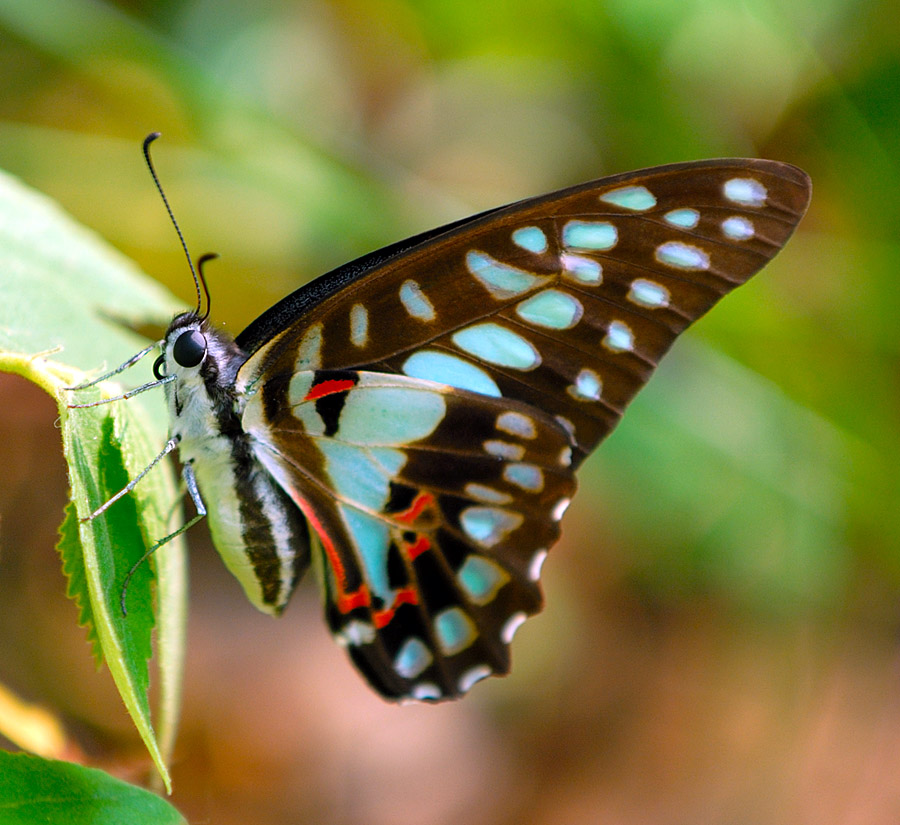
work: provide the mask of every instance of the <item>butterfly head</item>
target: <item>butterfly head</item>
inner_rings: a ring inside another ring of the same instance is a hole
[[[177,315],[170,324],[162,343],[162,352],[153,365],[154,376],[164,382],[173,422],[177,422],[182,426],[174,428],[183,436],[189,436],[193,421],[202,432],[208,432],[208,419],[210,415],[221,420],[222,414],[229,415],[233,406],[233,390],[235,375],[246,357],[229,335],[212,327],[206,319],[193,311]]]
[[[171,374],[180,375],[182,371],[199,370],[207,358],[208,348],[207,323],[194,312],[186,312],[175,317],[169,327],[163,340],[162,353],[156,360],[153,366],[154,376],[161,381]]]

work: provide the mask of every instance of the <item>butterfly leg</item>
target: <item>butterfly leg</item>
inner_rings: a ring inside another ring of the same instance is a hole
[[[86,389],[104,381],[126,370],[139,361],[155,348],[160,346],[165,342],[161,340],[149,345],[145,348],[114,369],[91,380],[78,385],[64,388],[65,390],[76,391]]]
[[[99,406],[117,401],[126,400],[136,395],[163,385],[175,380],[175,376],[171,375],[159,380],[155,380],[125,392],[119,395],[90,402],[81,404],[72,404],[66,405],[70,409],[81,409]],[[74,390],[92,386],[94,382],[67,389]]]
[[[135,573],[146,560],[161,547],[184,533],[195,524],[207,516],[207,509],[199,490],[194,472],[191,464],[185,464],[183,470],[183,478],[196,509],[196,515],[171,533],[159,540],[147,550],[137,562],[133,565],[124,578],[120,598],[120,605],[123,616],[127,616],[126,599],[128,587],[131,579]],[[161,453],[157,460],[161,459],[165,453]],[[149,466],[142,475],[148,471]]]
[[[133,479],[123,488],[90,514],[79,520],[83,523],[91,521],[106,511],[110,506],[133,490],[143,477],[147,475],[161,460],[178,446],[178,439],[172,437],[166,444],[163,450]]]

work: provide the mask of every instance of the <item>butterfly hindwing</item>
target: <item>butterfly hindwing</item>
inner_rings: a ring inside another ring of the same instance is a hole
[[[262,393],[249,398],[242,423],[262,463],[304,511],[320,538],[328,624],[362,672],[383,695],[435,700],[459,695],[481,677],[509,670],[508,644],[521,621],[542,607],[538,575],[546,551],[559,537],[559,519],[575,488],[568,433],[548,416],[525,405],[404,376],[354,371],[297,372],[286,382],[270,382]]]

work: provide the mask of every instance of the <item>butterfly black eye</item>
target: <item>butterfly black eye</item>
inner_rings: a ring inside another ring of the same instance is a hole
[[[206,352],[207,344],[205,336],[196,329],[182,333],[175,342],[172,352],[175,360],[181,367],[196,367],[203,359]]]
[[[157,380],[162,381],[165,376],[162,370],[165,360],[165,355],[160,355],[155,361],[153,365],[153,373]]]

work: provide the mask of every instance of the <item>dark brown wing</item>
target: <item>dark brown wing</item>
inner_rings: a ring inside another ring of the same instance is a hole
[[[772,161],[738,159],[679,164],[611,177],[491,211],[368,256],[298,290],[253,323],[237,341],[254,354],[241,372],[245,383],[298,368],[361,369],[401,373],[522,400],[556,417],[575,434],[576,464],[609,432],[679,333],[736,286],[746,281],[782,248],[806,210],[810,194],[809,178],[796,167]]]

